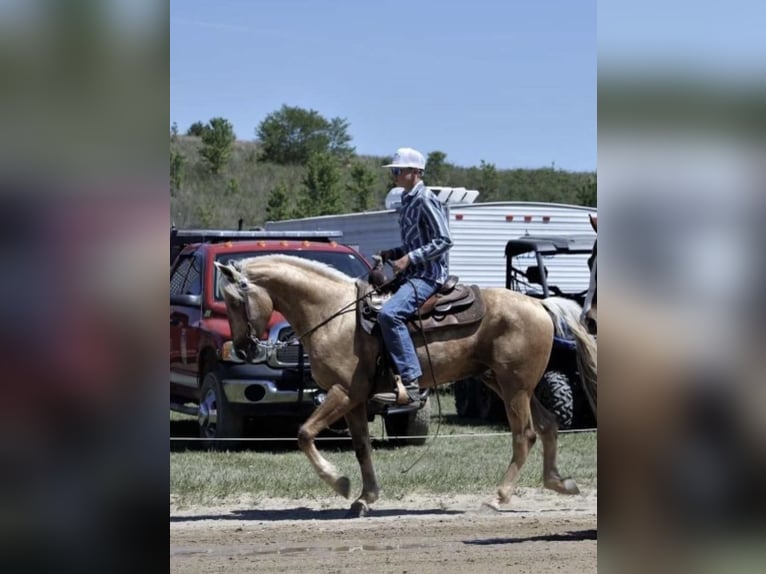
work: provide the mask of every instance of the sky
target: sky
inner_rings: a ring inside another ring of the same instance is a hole
[[[673,66],[683,71],[704,75],[717,81],[762,78],[766,59],[766,44],[763,40],[766,17],[766,4],[757,0],[729,0],[725,2],[700,2],[696,0],[603,0],[598,3],[598,37],[599,65],[614,63],[620,69],[648,66],[649,70],[657,71]],[[602,72],[608,67],[603,65]]]
[[[464,167],[478,166],[482,160],[502,169],[553,167],[570,171],[595,171],[597,158],[597,49],[595,0],[480,0],[466,1],[444,0],[171,0],[170,118],[183,134],[192,123],[222,116],[232,123],[238,139],[254,141],[259,122],[284,104],[315,110],[326,118],[344,117],[357,154],[391,156],[398,147],[413,147],[425,154],[443,151],[448,162]]]

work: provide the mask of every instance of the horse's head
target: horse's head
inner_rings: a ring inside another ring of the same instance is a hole
[[[219,269],[222,279],[221,287],[227,310],[228,319],[235,351],[240,357],[251,360],[255,357],[258,335],[265,330],[273,310],[273,303],[267,292],[250,281],[247,275],[231,264],[223,264],[215,262],[215,266]]]

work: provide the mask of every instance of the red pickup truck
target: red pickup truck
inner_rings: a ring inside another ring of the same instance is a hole
[[[170,408],[175,411],[197,415],[200,435],[207,438],[230,438],[243,436],[245,418],[263,416],[289,417],[303,421],[324,398],[324,393],[312,380],[307,356],[299,344],[261,352],[251,361],[246,361],[234,354],[225,305],[220,291],[218,270],[213,263],[275,253],[285,253],[326,263],[354,278],[367,277],[371,266],[356,250],[338,242],[341,232],[194,230],[171,230],[170,307]],[[384,416],[387,433],[392,436],[414,437],[406,441],[415,444],[422,443],[428,431],[430,405],[428,400],[418,411],[408,407],[381,407],[372,402],[368,404],[371,421],[377,413]],[[263,337],[273,343],[290,339],[294,331],[281,315],[274,312]]]

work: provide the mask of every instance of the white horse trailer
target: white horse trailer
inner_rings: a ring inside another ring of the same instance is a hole
[[[595,208],[553,203],[508,201],[485,203],[465,203],[475,199],[479,192],[462,188],[438,188],[430,188],[444,204],[453,243],[448,255],[450,273],[459,277],[462,282],[475,284],[481,287],[505,287],[505,247],[508,240],[527,235],[544,236],[567,236],[576,235],[596,237],[587,215],[597,212]],[[370,261],[375,253],[401,244],[396,208],[377,211],[313,217],[265,223],[265,230],[327,231],[334,230],[343,232],[342,242],[355,248]],[[590,279],[586,255],[553,258],[545,263],[551,280],[565,292],[574,292],[586,290]],[[387,205],[399,207],[397,188],[388,193]]]

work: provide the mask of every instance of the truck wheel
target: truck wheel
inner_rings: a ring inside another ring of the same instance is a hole
[[[574,407],[573,393],[568,377],[564,373],[557,371],[547,371],[535,389],[535,393],[539,401],[545,408],[556,416],[560,429],[567,429],[571,427],[573,421]]]
[[[481,381],[477,380],[475,384],[475,390],[474,394],[477,405],[478,415],[481,419],[490,422],[495,422],[506,421],[505,407],[502,401],[496,393]]]
[[[202,438],[237,438],[242,436],[244,428],[244,417],[233,412],[225,397],[219,378],[215,372],[210,372],[204,377],[201,390],[198,414],[199,431]]]
[[[458,416],[468,418],[474,418],[478,416],[478,411],[475,399],[474,387],[475,383],[472,379],[465,379],[454,382],[453,388],[456,411]]]
[[[387,435],[401,437],[413,437],[395,439],[395,444],[423,445],[426,441],[429,430],[431,411],[431,403],[429,397],[421,409],[411,412],[389,415],[385,416],[385,427]]]

